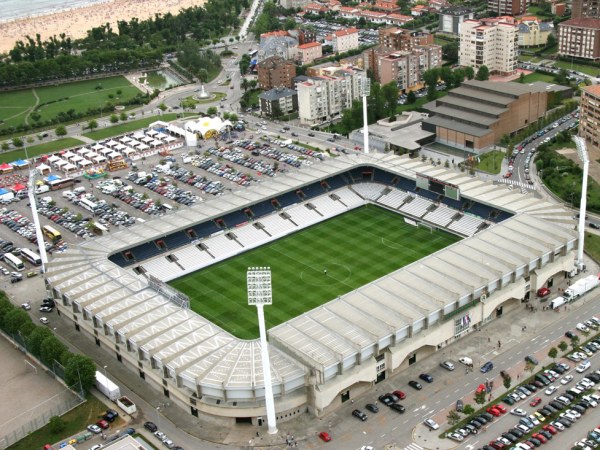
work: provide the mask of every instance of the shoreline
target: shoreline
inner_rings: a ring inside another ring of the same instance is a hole
[[[74,40],[85,37],[88,30],[106,23],[110,23],[113,30],[117,31],[117,21],[128,20],[136,17],[141,21],[152,17],[156,14],[177,13],[182,9],[194,6],[202,6],[206,0],[106,0],[91,5],[75,7],[47,14],[15,19],[0,23],[0,53],[5,53],[12,49],[18,40],[25,41],[27,34],[35,39],[36,34],[40,34],[42,41],[54,35],[58,36],[62,33]]]
[[[77,6],[67,6],[60,8],[59,7],[47,10],[43,12],[22,15],[14,17],[6,18],[0,18],[0,27],[4,24],[8,24],[13,22],[17,22],[23,20],[34,19],[55,14],[68,12],[88,7],[94,7],[100,5],[104,3],[109,3],[114,0],[95,0],[93,4],[84,4]]]

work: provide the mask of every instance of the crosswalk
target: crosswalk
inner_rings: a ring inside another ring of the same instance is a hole
[[[415,443],[412,443],[402,449],[405,450],[424,450],[423,447],[422,447]]]
[[[503,183],[515,188],[530,190],[537,190],[537,188],[536,183],[532,185],[526,182],[503,178],[498,178],[500,179],[494,180],[498,183]]]

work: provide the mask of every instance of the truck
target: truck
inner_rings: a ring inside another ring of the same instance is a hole
[[[122,397],[117,398],[116,403],[123,411],[129,415],[130,415],[134,414],[137,410],[136,406],[129,398],[125,396],[120,396]]]
[[[102,393],[108,398],[113,401],[121,397],[120,388],[102,373],[97,370],[95,376],[96,381],[95,384],[97,389]]]
[[[572,302],[586,293],[600,285],[600,281],[597,275],[591,275],[577,281],[567,289],[564,292],[563,296],[568,302]]]
[[[567,301],[565,298],[561,297],[557,297],[551,301],[549,306],[553,309],[556,309],[567,303]]]

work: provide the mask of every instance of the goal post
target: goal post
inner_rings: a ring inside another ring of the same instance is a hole
[[[418,228],[423,228],[427,229],[432,233],[437,229],[431,225],[422,222],[418,222],[417,225]]]

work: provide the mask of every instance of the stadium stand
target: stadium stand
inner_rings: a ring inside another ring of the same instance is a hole
[[[412,201],[405,203],[399,210],[414,217],[420,218],[425,214],[432,203],[430,201],[423,198],[419,196],[415,196]]]
[[[447,227],[457,213],[457,211],[451,209],[445,206],[440,205],[433,211],[426,214],[423,219],[427,221],[442,227]]]
[[[355,193],[348,188],[344,188],[336,191],[335,193],[339,198],[342,203],[349,208],[353,208],[364,204],[364,200]]]
[[[352,186],[351,189],[355,191],[359,195],[365,199],[373,201],[377,200],[382,194],[386,188],[384,185],[372,183],[360,183]]]
[[[485,222],[481,219],[476,217],[469,214],[466,214],[458,220],[452,222],[448,227],[450,230],[455,231],[463,235],[470,236],[474,235],[478,230],[479,226]]]
[[[398,209],[402,205],[404,204],[407,199],[410,195],[406,192],[401,191],[396,189],[393,189],[387,194],[380,197],[377,201],[379,203],[387,206],[394,209]]]
[[[271,235],[275,237],[279,237],[290,233],[295,230],[295,228],[292,222],[288,220],[284,219],[278,214],[273,214],[273,215],[261,218],[259,223],[264,226],[266,231]]]
[[[329,195],[325,195],[314,199],[311,202],[319,212],[326,216],[332,216],[348,211],[341,202],[333,200]]]

